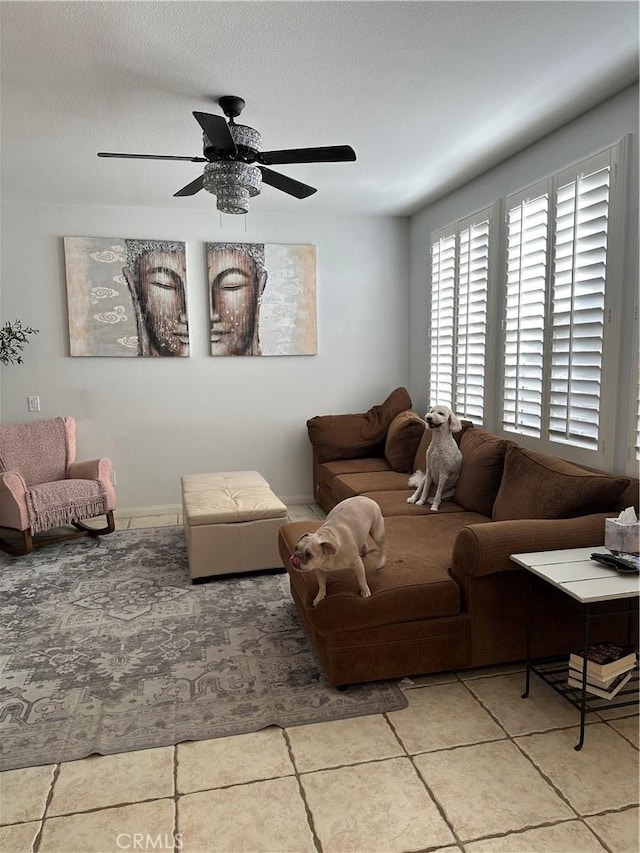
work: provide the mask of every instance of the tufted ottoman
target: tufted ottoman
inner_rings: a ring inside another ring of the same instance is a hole
[[[182,491],[183,521],[187,544],[190,578],[195,579],[224,574],[283,567],[278,548],[278,530],[287,520],[287,508],[272,491],[266,480],[256,471],[234,471],[217,473],[184,475],[181,479]]]

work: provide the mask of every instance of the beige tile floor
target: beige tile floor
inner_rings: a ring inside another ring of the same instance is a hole
[[[392,853],[396,851],[427,851],[431,853],[635,853],[639,850],[638,716],[634,707],[589,715],[584,750],[576,752],[578,713],[544,683],[534,677],[530,698],[522,701],[523,672],[517,665],[420,677],[406,685],[408,708],[386,714],[284,729],[273,727],[255,733],[0,773],[0,853],[88,853],[92,851],[148,851],[250,853]],[[118,519],[118,529],[178,524],[178,516]],[[320,509],[291,506],[290,517],[297,519],[321,517]]]

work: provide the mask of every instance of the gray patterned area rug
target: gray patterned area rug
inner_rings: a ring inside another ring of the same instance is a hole
[[[79,759],[93,753],[107,754],[251,732],[272,725],[286,727],[378,713],[406,707],[406,697],[394,681],[355,686],[342,693],[327,684],[299,621],[285,574],[258,574],[228,577],[193,586],[188,578],[186,550],[182,527],[118,531],[102,538],[86,538],[45,547],[23,557],[0,556],[0,624],[2,628],[0,699],[0,770]]]

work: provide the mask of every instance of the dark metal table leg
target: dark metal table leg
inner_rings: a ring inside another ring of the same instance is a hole
[[[529,694],[530,684],[531,660],[531,644],[532,622],[532,596],[533,578],[530,572],[528,575],[528,595],[527,618],[526,651],[525,687],[526,688],[521,698],[527,698]]]
[[[584,631],[583,640],[583,653],[582,684],[580,710],[581,715],[580,720],[580,734],[579,741],[574,748],[577,751],[581,750],[584,743],[585,727],[587,684],[587,673],[590,621],[590,606],[586,604],[583,611],[583,627]]]

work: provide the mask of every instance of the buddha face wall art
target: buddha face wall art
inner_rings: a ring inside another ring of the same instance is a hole
[[[185,243],[180,242],[118,238],[100,238],[70,237],[64,239],[66,268],[71,356],[141,356],[162,357],[189,356],[189,330],[187,313]]]
[[[70,237],[64,238],[71,356],[186,357],[190,355],[189,322],[187,307],[187,277],[184,242],[128,238]],[[206,282],[206,306],[197,300],[208,313],[209,329],[208,352],[214,356],[317,355],[316,270],[316,246],[229,242],[206,243],[206,269],[200,270]]]
[[[215,356],[244,355],[317,355],[316,289],[316,246],[226,242],[207,244],[207,259],[211,354]]]

